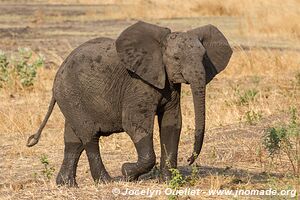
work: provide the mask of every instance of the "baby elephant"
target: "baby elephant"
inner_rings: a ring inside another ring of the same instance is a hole
[[[87,152],[92,177],[97,182],[112,180],[102,162],[99,150],[99,137],[125,131],[130,137],[135,146],[138,156],[137,162],[123,164],[122,172],[127,180],[136,180],[141,175],[150,171],[156,163],[156,158],[153,146],[153,128],[155,115],[158,116],[161,150],[160,168],[162,180],[168,180],[171,175],[169,169],[177,167],[177,158],[182,119],[180,107],[180,101],[181,83],[190,84],[195,112],[195,140],[192,154],[188,159],[189,164],[193,163],[200,153],[203,142],[205,127],[205,86],[220,72],[226,67],[232,54],[232,50],[223,34],[213,25],[204,26],[184,32],[172,32],[167,28],[139,21],[125,29],[116,40],[102,37],[90,40],[76,48],[61,65],[56,75],[53,86],[53,95],[46,115],[36,134],[29,137],[27,146],[30,147],[36,144],[47,121],[56,102],[65,118],[64,144],[65,142],[64,159],[56,180],[57,184],[62,185],[76,186],[76,170],[79,158],[83,150]]]

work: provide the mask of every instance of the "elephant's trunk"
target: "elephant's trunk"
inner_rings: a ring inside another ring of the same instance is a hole
[[[195,137],[193,153],[189,159],[188,158],[189,165],[193,164],[193,163],[200,153],[202,146],[204,137],[205,127],[205,82],[201,83],[197,82],[195,83],[191,82],[191,87],[193,98],[195,117]]]

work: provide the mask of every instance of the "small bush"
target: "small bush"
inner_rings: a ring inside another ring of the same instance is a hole
[[[199,171],[198,167],[195,163],[192,167],[192,171],[190,176],[188,177],[187,178],[187,182],[192,186],[194,186],[196,183],[198,179],[198,175]]]
[[[172,175],[172,178],[169,183],[169,187],[174,190],[177,190],[185,184],[186,184],[186,180],[182,175],[178,169],[171,168],[170,170]],[[177,196],[175,195],[171,195],[167,198],[171,200],[177,199]]]
[[[49,159],[48,161],[48,156],[46,155],[42,155],[40,159],[41,162],[44,166],[44,170],[42,171],[42,175],[49,180],[50,180],[55,170],[54,167],[50,166]]]
[[[178,189],[183,186],[186,182],[186,181],[178,169],[177,169],[171,168],[173,169],[170,169],[172,176],[172,178],[169,183],[170,188],[175,189],[175,190]]]
[[[259,112],[256,112],[252,110],[246,112],[244,117],[247,123],[251,125],[255,125],[262,117],[262,116],[261,112],[257,111]]]
[[[8,81],[9,77],[9,71],[8,67],[9,63],[6,55],[4,52],[0,52],[0,87],[2,87],[4,83]]]
[[[34,58],[33,53],[30,49],[26,48],[20,48],[17,54],[13,56],[15,58],[11,59],[7,59],[9,58],[3,53],[0,53],[0,87],[3,87],[5,85],[14,85],[12,84],[16,82],[20,83],[16,85],[20,85],[23,87],[28,87],[33,85],[37,74],[37,70],[38,68],[43,66],[44,65],[44,61],[43,57],[39,55],[39,56],[35,57]]]
[[[292,165],[293,171],[296,176],[300,176],[300,125],[298,121],[299,120],[295,107],[291,111],[291,118],[289,124],[285,124],[275,127],[269,127],[265,132],[263,138],[263,144],[265,148],[269,153],[269,156],[273,159],[274,155],[280,155],[281,153],[285,154],[288,158],[291,165]]]
[[[198,179],[198,175],[199,171],[198,166],[195,164],[192,165],[192,171],[190,176],[184,177],[182,175],[178,169],[171,168],[170,170],[172,175],[172,179],[170,181],[168,186],[172,189],[175,190],[177,190],[186,185],[193,186],[195,185]],[[173,200],[178,198],[178,196],[174,195],[170,195],[168,198],[168,199]]]
[[[32,86],[37,73],[37,69],[42,66],[44,65],[44,61],[42,57],[40,55],[38,58],[34,59],[32,59],[32,51],[29,49],[21,48],[23,49],[19,49],[19,53],[14,68],[15,69],[18,76],[19,80],[22,85],[22,86],[29,87],[27,86]]]
[[[249,89],[247,90],[242,93],[241,94],[240,90],[236,90],[236,92],[238,96],[237,104],[240,105],[249,105],[250,102],[254,101],[256,96],[259,92],[255,89]]]

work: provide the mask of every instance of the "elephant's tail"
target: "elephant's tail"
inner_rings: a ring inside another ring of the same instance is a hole
[[[54,97],[53,95],[51,101],[52,102],[50,102],[48,110],[44,119],[37,132],[37,133],[34,134],[29,137],[27,142],[27,146],[30,147],[31,147],[38,143],[39,140],[43,129],[45,126],[53,110],[54,106],[56,102],[55,98]]]

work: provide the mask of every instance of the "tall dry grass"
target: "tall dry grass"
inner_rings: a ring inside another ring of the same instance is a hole
[[[213,16],[230,16],[239,18],[240,28],[240,33],[247,35],[253,35],[262,34],[267,36],[284,37],[290,37],[299,39],[300,35],[300,26],[299,22],[300,16],[300,1],[296,0],[288,0],[283,2],[280,0],[271,0],[267,1],[261,0],[228,0],[224,1],[220,0],[216,0],[212,1],[208,0],[194,0],[186,1],[176,0],[172,1],[162,0],[131,0],[127,1],[123,0],[111,0],[107,1],[101,0],[71,0],[63,1],[54,0],[45,2],[56,4],[73,4],[77,3],[82,4],[98,4],[113,5],[117,6],[117,10],[115,7],[108,7],[102,14],[96,11],[88,11],[86,15],[99,19],[154,19],[171,18],[190,17]]]
[[[261,137],[264,124],[281,123],[291,106],[296,107],[300,112],[300,57],[298,51],[288,51],[257,49],[246,51],[235,49],[233,56],[226,70],[220,74],[207,86],[206,117],[207,129],[204,147],[200,158],[196,161],[202,165],[201,177],[197,181],[196,186],[204,189],[237,188],[251,189],[264,188],[282,189],[299,187],[299,179],[294,178],[273,176],[261,178],[259,172],[265,172],[268,168],[267,154],[262,148]],[[55,55],[58,59],[53,66],[39,69],[37,81],[31,89],[9,88],[0,89],[0,142],[1,146],[0,157],[0,198],[17,199],[21,198],[40,199],[52,198],[65,199],[96,199],[103,198],[110,199],[115,198],[111,193],[111,189],[115,187],[126,188],[161,188],[167,185],[158,184],[155,180],[133,183],[120,182],[95,186],[90,178],[88,162],[84,153],[81,157],[78,170],[78,181],[80,188],[73,189],[61,187],[56,187],[54,177],[48,182],[41,177],[34,177],[34,173],[40,174],[43,169],[39,159],[42,154],[48,154],[51,165],[55,167],[55,176],[58,172],[63,156],[63,138],[64,118],[57,105],[43,133],[40,143],[35,148],[29,148],[25,146],[28,136],[35,132],[43,119],[50,99],[53,80],[58,66],[62,61],[60,55]],[[88,4],[101,3],[113,5],[101,13],[91,7],[83,16],[79,16],[74,19],[83,21],[113,19],[155,19],[181,17],[216,16],[228,16],[239,19],[240,27],[239,34],[258,36],[257,35],[275,36],[279,41],[282,37],[294,39],[299,39],[299,1],[291,0],[283,2],[276,0],[265,1],[259,0],[248,1],[244,0],[212,1],[205,0],[191,1],[173,1],[172,6],[166,0],[132,1],[118,1],[66,0],[65,4],[76,3]],[[127,161],[134,161],[136,155],[134,147],[127,134],[115,134],[110,137],[101,139],[100,144],[104,162],[108,170],[114,175],[120,175],[120,163]],[[194,115],[192,97],[189,87],[183,84],[182,102],[183,125],[179,151],[179,165],[186,167],[185,154],[189,154],[192,147],[194,123]],[[285,158],[280,158],[280,163],[273,166],[272,172],[285,173],[289,171],[289,165]],[[160,156],[158,128],[156,123],[154,133],[154,138],[156,155]],[[41,12],[37,11],[35,18],[39,19],[41,23],[48,20],[48,16]],[[246,103],[242,102],[244,95],[256,90],[256,95]],[[257,126],[250,125],[248,112],[259,118],[254,120]],[[52,15],[53,19],[61,20],[64,16],[72,20],[72,16]],[[62,1],[49,0],[38,2],[62,3]],[[241,172],[230,172],[231,168],[242,169]],[[243,131],[239,130],[245,124],[247,125]],[[140,195],[135,198],[140,199]]]
[[[292,105],[299,106],[300,93],[298,79],[300,72],[299,66],[300,60],[299,53],[295,51],[286,51],[255,49],[257,50],[245,51],[241,50],[235,51],[227,69],[216,77],[207,87],[207,127],[212,128],[221,125],[227,125],[245,121],[244,116],[247,111],[252,110],[261,112],[264,117],[289,109]],[[41,68],[38,72],[38,78],[33,88],[23,90],[12,88],[1,89],[1,96],[2,100],[0,112],[0,124],[1,134],[26,134],[35,130],[41,122],[47,108],[51,95],[52,82],[56,72],[56,68],[46,69]],[[192,130],[194,125],[193,108],[192,98],[190,90],[187,85],[183,85],[183,91],[182,95],[183,101],[183,109],[184,131]],[[243,93],[248,90],[256,90],[258,93],[253,100],[246,105],[239,105],[240,97],[239,92]],[[63,117],[54,113],[53,117],[56,124],[51,126],[63,128]]]
[[[207,87],[207,125],[209,129],[221,125],[226,125],[246,121],[245,117],[246,111],[251,111],[260,112],[262,116],[267,118],[274,114],[278,114],[283,111],[287,111],[291,105],[300,108],[300,86],[297,77],[300,73],[299,65],[300,61],[299,53],[292,51],[285,51],[287,52],[266,50],[260,49],[261,50],[241,51],[235,51],[227,69],[216,77]],[[251,90],[257,91],[255,98],[246,105],[240,105],[241,98],[244,93]],[[186,115],[191,111],[192,100],[190,94],[184,99],[183,103],[190,105],[183,108]],[[186,124],[193,126],[193,117],[186,117]],[[190,88],[184,87],[188,90]]]
[[[246,112],[251,111],[261,114],[262,119],[258,119],[258,124],[262,120],[276,121],[274,115],[282,121],[282,116],[293,106],[300,109],[300,71],[298,67],[300,60],[299,53],[294,51],[280,51],[257,49],[248,51],[236,50],[227,69],[216,77],[207,87],[207,132],[204,147],[200,158],[202,174],[208,174],[197,180],[196,186],[205,189],[215,189],[237,187],[241,186],[246,189],[253,189],[269,187],[276,188],[285,188],[287,183],[293,189],[297,184],[297,179],[281,178],[274,177],[276,184],[269,182],[263,182],[265,178],[255,178],[257,173],[266,171],[269,167],[267,155],[262,149],[261,136],[262,128],[254,126],[248,127],[256,137],[252,137],[247,131],[235,133],[240,123],[248,123]],[[28,136],[36,131],[46,112],[51,95],[52,82],[57,69],[53,68],[48,69],[42,68],[38,70],[38,78],[33,88],[21,90],[17,90],[6,88],[0,90],[0,140],[3,150],[4,165],[0,165],[1,170],[7,172],[1,176],[5,177],[0,187],[7,197],[16,197],[45,198],[45,195],[58,198],[98,198],[103,195],[112,198],[111,189],[115,187],[126,188],[137,187],[135,183],[118,182],[105,185],[93,186],[90,175],[86,155],[81,156],[78,171],[78,181],[81,187],[77,189],[59,188],[55,186],[55,176],[60,167],[63,149],[63,136],[64,118],[57,105],[44,131],[40,143],[34,148],[27,148],[25,144]],[[126,134],[115,134],[110,137],[101,139],[101,148],[103,159],[107,168],[113,176],[120,175],[120,163],[127,161],[134,161],[136,153],[132,143]],[[192,97],[189,87],[184,84],[182,94],[182,103],[183,125],[179,151],[179,161],[180,165],[186,166],[185,157],[191,151],[193,138],[194,120]],[[41,176],[42,166],[39,162],[39,157],[43,154],[48,155],[51,165],[55,167],[55,172],[49,183]],[[243,105],[237,91],[243,92],[253,88],[259,92],[248,104]],[[289,165],[285,158],[281,158],[279,163],[272,168],[272,172],[289,172]],[[158,184],[155,180],[138,182],[138,187],[146,188],[156,188],[167,187],[167,185]],[[160,155],[159,150],[159,142],[158,127],[156,122],[154,132],[154,139],[156,155]],[[230,171],[232,166],[245,170],[242,172]],[[233,182],[242,179],[238,185]],[[33,178],[35,173],[39,174],[37,178]],[[157,198],[165,199],[161,195]],[[226,125],[232,126],[229,130]],[[245,171],[250,170],[253,174]],[[255,181],[250,180],[252,176]]]

